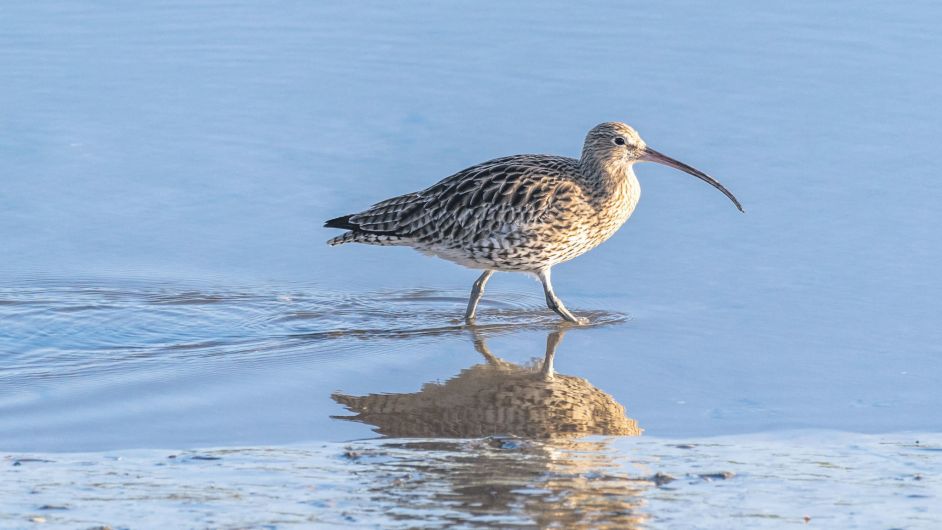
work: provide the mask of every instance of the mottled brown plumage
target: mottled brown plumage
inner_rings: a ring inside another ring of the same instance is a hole
[[[737,199],[711,177],[648,148],[632,128],[622,123],[609,122],[598,125],[588,133],[580,159],[546,155],[521,155],[499,158],[473,166],[455,174],[422,191],[387,199],[362,212],[328,220],[324,226],[349,230],[327,242],[332,245],[354,242],[378,245],[403,245],[468,267],[485,270],[475,284],[465,317],[472,321],[486,281],[494,271],[526,272],[536,274],[543,283],[548,306],[569,321],[585,323],[568,311],[552,290],[550,271],[552,266],[583,254],[611,237],[632,213],[640,196],[640,187],[632,169],[633,164],[640,161],[660,162],[693,174],[721,190],[741,209]]]

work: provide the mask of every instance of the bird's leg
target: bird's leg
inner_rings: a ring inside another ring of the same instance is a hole
[[[474,283],[472,288],[468,305],[465,317],[466,322],[470,324],[475,319],[477,306],[483,295],[485,285],[494,271],[492,270],[486,270]]]
[[[541,370],[541,374],[545,381],[553,379],[555,375],[554,366],[554,359],[559,343],[560,343],[565,332],[563,329],[558,329],[548,334],[544,361]]]
[[[502,361],[492,354],[485,341],[483,334],[479,333],[478,328],[476,326],[471,327],[474,347],[477,352],[481,354],[489,365],[498,366],[500,365]]]
[[[543,285],[547,306],[566,320],[581,325],[589,324],[588,318],[578,317],[574,316],[564,305],[562,301],[554,293],[551,281],[551,276],[550,267],[539,271],[538,276]]]

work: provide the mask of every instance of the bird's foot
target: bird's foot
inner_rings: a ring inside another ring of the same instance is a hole
[[[565,308],[557,299],[548,299],[548,307],[555,312],[564,320],[578,326],[581,326],[589,324],[589,319],[584,317],[578,317]]]
[[[571,323],[577,326],[584,326],[590,324],[590,319],[583,317],[579,317],[572,314],[567,311],[566,314],[560,314],[564,321]]]

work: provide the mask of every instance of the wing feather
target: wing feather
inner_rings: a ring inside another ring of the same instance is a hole
[[[507,234],[508,229],[526,230],[527,226],[543,221],[545,217],[566,209],[567,203],[582,190],[570,177],[578,161],[568,158],[537,155],[522,155],[491,160],[452,175],[420,192],[405,194],[382,201],[362,212],[351,215],[347,221],[356,231],[396,236],[425,242],[452,241],[483,241]]]

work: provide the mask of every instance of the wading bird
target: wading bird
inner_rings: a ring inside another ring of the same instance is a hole
[[[424,190],[387,199],[361,212],[330,219],[324,226],[348,231],[327,241],[331,246],[352,242],[369,244],[406,246],[483,272],[473,285],[465,317],[468,324],[473,321],[487,281],[495,271],[532,273],[541,281],[548,307],[571,323],[586,324],[587,319],[574,316],[556,295],[551,284],[551,267],[585,253],[611,237],[633,212],[640,195],[640,186],[633,171],[636,162],[657,162],[688,173],[708,183],[723,193],[743,212],[740,202],[717,181],[705,173],[647,147],[636,131],[625,123],[609,122],[601,124],[588,131],[580,159],[548,155],[516,155],[483,162],[452,175]]]

